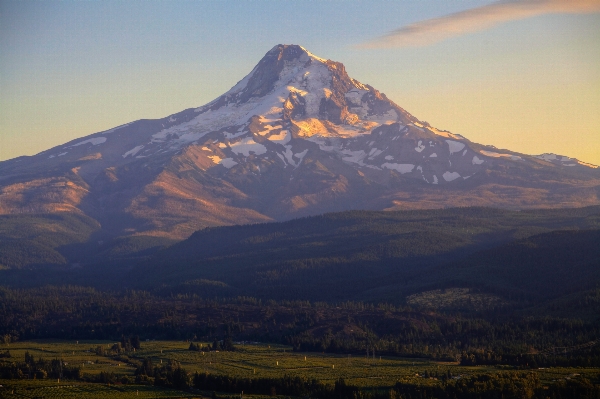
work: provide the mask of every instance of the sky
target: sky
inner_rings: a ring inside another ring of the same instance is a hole
[[[600,165],[600,0],[515,0],[502,2],[465,0],[362,0],[122,1],[4,1],[0,1],[0,160],[37,153],[70,140],[139,119],[158,118],[207,103],[231,88],[276,44],[299,44],[318,56],[343,63],[350,76],[381,91],[410,113],[438,128],[461,134],[473,141],[528,154],[557,153]]]

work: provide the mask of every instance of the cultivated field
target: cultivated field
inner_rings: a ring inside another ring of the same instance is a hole
[[[500,367],[466,367],[452,363],[374,355],[348,355],[317,353],[296,353],[286,346],[248,343],[237,343],[235,352],[209,352],[189,351],[189,342],[173,341],[152,341],[142,342],[141,349],[118,358],[109,355],[101,356],[95,353],[99,345],[107,350],[115,343],[106,341],[56,341],[40,340],[1,345],[1,351],[9,350],[12,357],[0,359],[2,363],[22,362],[27,351],[37,359],[41,357],[46,360],[62,359],[66,366],[81,366],[84,377],[105,372],[113,373],[119,376],[129,376],[132,383],[136,365],[144,358],[151,358],[155,366],[167,363],[172,359],[176,360],[191,374],[196,372],[252,378],[275,378],[285,376],[299,376],[332,384],[339,378],[344,378],[349,385],[374,388],[392,387],[398,381],[422,385],[434,385],[442,375],[458,378],[468,375],[506,370]],[[189,398],[202,396],[201,392],[191,393],[137,384],[115,385],[44,379],[40,380],[0,380],[3,387],[0,394],[11,398],[10,392],[15,392],[15,397],[74,398],[78,397],[95,398]],[[542,382],[550,384],[555,381],[572,378],[579,375],[594,381],[600,377],[600,368],[552,368],[531,370],[539,375]]]

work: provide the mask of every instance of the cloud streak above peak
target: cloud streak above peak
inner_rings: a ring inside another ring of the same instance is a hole
[[[589,13],[600,12],[600,0],[502,0],[488,5],[467,10],[432,19],[422,21],[402,27],[376,39],[357,45],[360,49],[389,48],[416,47],[425,46],[439,42],[449,38],[487,29],[506,22],[533,17],[539,15],[557,13]]]

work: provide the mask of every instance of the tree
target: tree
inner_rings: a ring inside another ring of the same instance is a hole
[[[189,376],[187,372],[187,371],[180,367],[179,367],[174,370],[172,377],[172,384],[174,388],[179,389],[184,389],[189,387]]]
[[[135,374],[137,376],[145,375],[148,376],[153,376],[154,367],[153,366],[151,358],[145,358],[140,366],[136,369]]]
[[[135,336],[130,338],[131,347],[135,348],[135,349],[139,350],[141,346],[141,343],[138,335]]]
[[[223,344],[222,349],[226,351],[234,351],[235,349],[231,336],[227,336],[223,342]]]

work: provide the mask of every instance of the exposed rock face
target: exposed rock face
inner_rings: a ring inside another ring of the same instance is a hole
[[[78,139],[30,157],[22,157],[0,163],[0,213],[79,212],[95,217],[110,234],[154,234],[181,238],[204,226],[262,222],[348,209],[402,209],[453,206],[547,207],[592,205],[600,203],[600,172],[595,167],[572,158],[550,154],[531,156],[479,145],[457,134],[437,129],[419,120],[391,101],[382,93],[349,77],[342,63],[321,59],[297,45],[277,45],[267,53],[252,71],[229,91],[205,106],[186,110],[162,119],[138,121]]]

